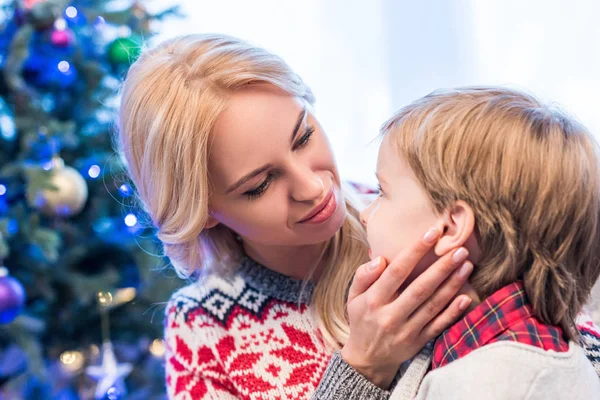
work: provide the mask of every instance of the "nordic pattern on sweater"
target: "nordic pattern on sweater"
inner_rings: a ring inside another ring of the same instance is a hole
[[[252,284],[247,278],[239,273],[227,279],[212,275],[200,283],[183,288],[173,296],[168,306],[165,330],[166,334],[167,354],[166,363],[168,396],[174,399],[308,399],[317,387],[330,358],[314,324],[307,298],[298,297],[299,283],[295,282],[277,298]],[[279,284],[275,289],[286,289]],[[278,285],[275,278],[271,285]]]

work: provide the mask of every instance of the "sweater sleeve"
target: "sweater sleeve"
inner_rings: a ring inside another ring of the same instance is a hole
[[[593,366],[595,371],[600,378],[600,328],[595,324],[590,316],[586,313],[582,312],[578,316],[576,320],[576,324],[581,336],[581,345],[587,358],[589,359]]]
[[[390,392],[382,389],[372,383],[365,377],[344,361],[339,352],[336,352],[332,357],[314,394],[311,398],[311,400],[376,400],[388,400]]]
[[[220,400],[227,400],[238,399],[233,388],[230,384],[213,350],[203,344],[201,338],[186,322],[183,313],[178,309],[176,296],[167,305],[165,324],[165,331],[166,355],[165,362],[167,395],[169,399]]]
[[[546,351],[532,346],[510,341],[499,341],[474,350],[466,356],[428,373],[422,382],[416,400],[436,400],[442,398],[446,400],[477,399],[504,400],[520,399],[527,400],[556,399],[598,399],[600,395],[600,382],[585,357],[581,348],[571,341],[568,352],[560,352]]]

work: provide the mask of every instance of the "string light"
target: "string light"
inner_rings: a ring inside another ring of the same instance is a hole
[[[64,61],[60,61],[58,65],[58,68],[60,72],[65,73],[69,72],[70,68],[70,66],[69,62],[62,60]]]
[[[60,356],[60,360],[62,364],[62,368],[70,372],[75,372],[79,370],[83,367],[85,359],[83,355],[80,351],[64,351]]]
[[[131,213],[127,215],[124,220],[126,225],[130,227],[132,227],[136,225],[137,223],[137,218],[133,213],[132,215]]]
[[[164,356],[166,349],[164,341],[160,339],[156,339],[150,344],[149,349],[150,353],[156,357],[160,358],[160,357]]]
[[[78,11],[74,6],[70,6],[65,10],[65,14],[70,18],[74,18],[77,17],[78,13]]]
[[[120,192],[122,196],[126,197],[130,196],[132,191],[130,186],[127,184],[122,184],[119,188],[119,192]]]
[[[97,296],[99,304],[102,306],[107,307],[111,305],[113,301],[112,293],[108,292],[98,292]]]
[[[100,174],[100,167],[97,165],[93,165],[89,168],[88,172],[88,175],[92,178],[97,178]]]
[[[67,27],[67,24],[64,18],[59,18],[55,21],[54,26],[56,30],[64,31]]]
[[[7,193],[6,192],[7,190],[5,185],[0,184],[0,196],[2,196]]]

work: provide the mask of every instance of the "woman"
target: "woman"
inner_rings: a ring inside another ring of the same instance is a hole
[[[166,370],[169,396],[175,398],[367,398],[386,399],[398,368],[467,309],[472,299],[464,295],[454,298],[472,270],[465,248],[456,249],[442,258],[398,295],[402,283],[440,234],[433,229],[389,265],[383,259],[367,263],[367,250],[357,210],[360,206],[349,189],[343,186],[327,139],[311,110],[314,98],[309,88],[280,58],[237,39],[219,35],[191,35],[174,39],[144,53],[130,70],[123,89],[119,126],[119,144],[142,202],[157,228],[165,253],[181,276],[199,275],[203,278],[174,294],[168,307],[165,333],[168,350]],[[346,314],[346,300],[353,305]]]

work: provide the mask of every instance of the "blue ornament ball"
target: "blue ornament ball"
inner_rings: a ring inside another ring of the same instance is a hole
[[[25,290],[19,281],[11,276],[6,275],[4,276],[0,276],[0,324],[6,324],[12,322],[21,312],[25,303]]]

